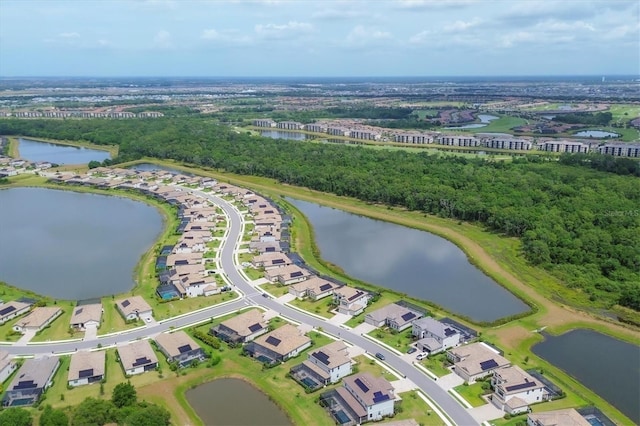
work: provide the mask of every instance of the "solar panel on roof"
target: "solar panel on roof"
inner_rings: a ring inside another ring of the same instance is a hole
[[[281,342],[281,340],[273,336],[269,336],[266,340],[266,343],[268,343],[274,346],[278,346]]]
[[[38,384],[35,384],[33,380],[27,380],[23,381],[19,381],[17,385],[11,389],[15,390],[24,389],[29,389],[36,388]]]
[[[130,305],[130,301],[128,300],[126,300],[122,302],[122,306],[125,307],[126,307]]]
[[[405,321],[408,321],[416,317],[416,314],[412,312],[409,312],[404,314],[400,317]]]
[[[9,306],[7,307],[6,307],[1,310],[0,311],[0,315],[4,316],[5,315],[12,312],[13,311],[17,309],[13,306]]]
[[[325,291],[331,289],[332,287],[332,285],[327,283],[328,284],[324,284],[319,287],[319,288],[321,291]]]
[[[481,362],[480,363],[481,370],[484,371],[488,370],[492,368],[498,367],[498,366],[497,362],[493,359],[489,359],[491,360],[488,360]]]
[[[536,386],[536,382],[532,381],[526,381],[525,383],[509,386],[505,388],[507,392],[509,392],[517,390],[524,389]]]
[[[353,300],[359,297],[363,294],[362,292],[358,291],[357,293],[347,299],[350,301]]]
[[[79,315],[83,312],[83,308],[80,308],[76,310],[75,315]]]
[[[255,323],[255,324],[249,326],[248,328],[251,332],[255,332],[263,328],[259,323]]]
[[[188,344],[184,345],[183,345],[179,347],[178,346],[178,350],[180,354],[190,351],[192,349],[190,345]]]
[[[391,397],[387,394],[383,394],[383,393],[379,391],[375,391],[374,394],[373,402],[376,403],[377,403],[389,400],[390,398]]]
[[[135,362],[131,365],[134,367],[138,367],[137,366],[146,364],[151,363],[151,359],[150,361],[147,357],[143,357],[141,358],[137,358]]]
[[[356,378],[354,382],[362,391],[366,393],[367,391],[368,393],[369,389],[360,378]]]
[[[451,336],[457,333],[456,332],[454,329],[449,328],[445,328],[444,331],[444,333],[446,337]]]
[[[303,273],[301,271],[297,271],[295,272],[294,272],[290,274],[291,278],[295,278],[298,277],[303,276]]]
[[[265,252],[274,252],[276,251],[275,247],[266,247]]]
[[[274,265],[277,264],[281,264],[285,263],[284,259],[276,259],[272,261],[273,266]]]
[[[89,377],[93,376],[94,370],[93,368],[90,369],[80,370],[78,374],[78,377],[81,378]]]
[[[323,364],[328,365],[329,365],[329,356],[325,353],[321,351],[319,351],[312,354],[316,359],[320,360]]]

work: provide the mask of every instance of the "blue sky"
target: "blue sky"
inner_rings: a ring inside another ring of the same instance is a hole
[[[291,1],[269,0],[116,0],[0,0],[0,76],[430,76],[640,74],[640,3],[636,0],[367,0],[305,0]]]

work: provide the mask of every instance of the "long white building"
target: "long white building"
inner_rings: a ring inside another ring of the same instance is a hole
[[[640,158],[640,144],[613,143],[608,143],[598,147],[597,149],[600,154],[624,157]]]

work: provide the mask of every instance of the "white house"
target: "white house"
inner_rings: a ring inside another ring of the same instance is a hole
[[[308,353],[308,359],[301,363],[291,369],[292,374],[311,376],[313,380],[322,384],[326,385],[338,382],[342,378],[352,374],[352,361],[348,354],[348,348],[344,342],[340,341],[336,341]]]
[[[334,302],[338,307],[338,312],[341,313],[354,316],[363,312],[369,301],[371,296],[368,292],[348,286],[343,286],[334,290]]]
[[[286,324],[268,333],[257,338],[245,346],[245,350],[253,357],[272,363],[283,361],[296,356],[301,352],[310,347],[312,343],[311,339],[306,336],[296,327],[290,324]]]
[[[71,357],[68,376],[68,385],[74,387],[98,382],[104,379],[105,369],[105,351],[95,351],[93,352],[80,352],[74,353]]]
[[[527,426],[592,426],[592,424],[587,420],[577,411],[573,408],[565,409],[543,412],[529,413],[527,419]]]
[[[365,322],[376,327],[387,326],[393,330],[402,331],[410,327],[413,322],[423,317],[423,313],[395,303],[391,303],[381,308],[369,313],[365,317]]]
[[[94,304],[90,304],[77,306],[74,308],[70,323],[71,328],[79,330],[84,330],[91,327],[96,328],[100,327],[102,313],[103,313],[102,305],[99,302]]]
[[[419,339],[417,343],[418,348],[425,352],[432,354],[438,353],[446,350],[459,344],[461,337],[460,333],[449,325],[440,322],[431,317],[425,317],[413,322],[412,335]]]
[[[500,355],[496,350],[481,342],[474,343],[450,349],[447,353],[447,357],[450,362],[454,364],[453,371],[467,382],[471,384],[479,379],[493,374],[496,369],[505,367],[510,365],[510,361]]]
[[[361,373],[356,375],[344,378],[343,382],[344,388],[357,402],[364,410],[365,418],[360,421],[375,421],[380,420],[384,417],[393,415],[394,411],[394,403],[395,399],[393,386],[385,379],[381,377],[374,377],[367,373]],[[355,412],[360,414],[359,410]]]
[[[62,314],[62,310],[58,307],[36,307],[26,316],[15,323],[12,330],[25,334],[28,331],[39,331],[41,330]]]
[[[498,408],[512,415],[527,412],[530,404],[541,402],[547,400],[547,394],[545,390],[545,385],[537,381],[533,377],[517,366],[510,366],[495,370],[491,381],[494,391],[491,397],[492,403]]]
[[[284,285],[288,285],[297,283],[305,280],[312,275],[309,270],[293,264],[292,265],[284,266],[280,268],[273,268],[265,271],[265,278],[272,282],[278,282]]]
[[[9,302],[0,304],[0,325],[1,325],[14,318],[26,312],[30,309],[30,304],[17,301],[11,301]]]
[[[2,383],[8,379],[15,370],[17,368],[17,364],[12,358],[6,350],[0,350],[0,383]]]
[[[341,285],[316,276],[312,276],[306,280],[289,286],[289,293],[300,299],[308,297],[312,300],[318,300],[332,294],[337,289],[341,287]]]
[[[245,343],[253,340],[259,336],[268,332],[268,325],[264,319],[264,314],[257,309],[252,309],[222,322],[218,325],[211,328],[210,333],[227,342],[238,344],[239,343]]]
[[[158,359],[148,340],[139,340],[123,346],[119,346],[117,350],[120,361],[126,375],[134,375],[157,369]]]
[[[127,321],[139,319],[144,320],[150,320],[152,316],[152,307],[140,296],[133,296],[116,302],[116,306],[118,310]]]

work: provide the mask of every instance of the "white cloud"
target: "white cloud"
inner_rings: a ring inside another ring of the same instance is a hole
[[[624,39],[628,38],[637,41],[640,35],[640,21],[633,25],[627,25],[629,24],[614,26],[604,34],[604,38],[611,40]]]
[[[66,32],[58,34],[58,37],[65,39],[80,38],[80,34],[76,32]]]
[[[477,2],[477,0],[397,0],[397,4],[404,9],[442,9],[468,6],[472,4]]]
[[[172,37],[170,33],[166,30],[162,30],[157,32],[153,39],[154,46],[158,48],[167,49],[173,47]]]
[[[254,28],[255,32],[259,37],[267,39],[279,39],[291,37],[310,32],[313,30],[313,26],[309,23],[294,21],[289,21],[288,23],[279,25],[277,24],[257,24]]]
[[[361,25],[358,25],[352,29],[346,37],[345,42],[348,47],[361,47],[375,43],[386,42],[392,40],[392,33],[373,28],[369,28]]]
[[[206,29],[202,31],[200,38],[207,41],[212,42],[219,44],[247,44],[252,42],[252,38],[246,35],[242,35],[238,30],[232,30],[228,29],[222,30],[217,30],[212,28],[210,29]]]
[[[443,27],[443,31],[449,33],[462,32],[477,26],[483,21],[476,17],[469,21],[463,21],[459,20],[452,23]]]
[[[311,16],[316,19],[321,19],[342,20],[365,16],[365,14],[363,11],[353,10],[327,9],[322,9],[324,10],[319,10],[313,13]]]

